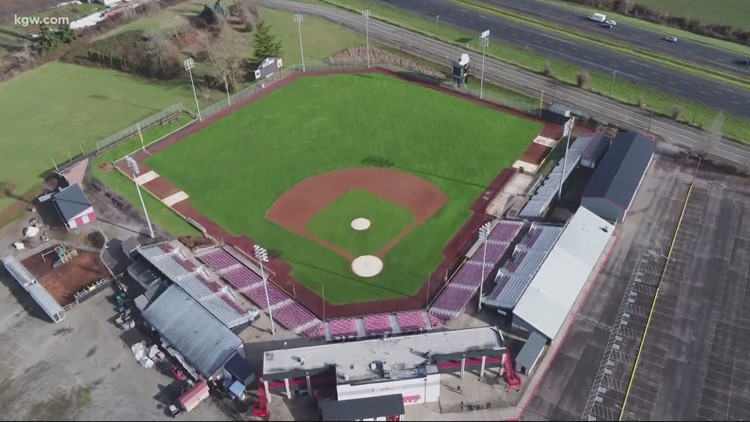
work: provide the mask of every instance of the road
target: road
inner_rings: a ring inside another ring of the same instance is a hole
[[[439,0],[378,0],[382,3],[406,12],[421,15],[433,20],[439,15],[440,22],[464,29],[479,34],[485,30],[490,30],[492,39],[528,49],[542,55],[558,59],[577,66],[607,74],[617,73],[614,78],[627,80],[641,86],[667,93],[718,109],[722,109],[742,117],[750,117],[750,91],[739,88],[733,85],[707,79],[661,65],[652,63],[590,42],[570,39],[552,34],[547,34],[514,21],[490,14],[483,14],[474,10],[462,9],[460,5]]]
[[[605,121],[626,128],[644,131],[648,130],[663,137],[672,144],[688,148],[697,148],[706,137],[705,132],[661,118],[651,118],[649,114],[635,107],[625,106],[614,101],[577,88],[560,85],[556,87],[554,82],[549,78],[526,71],[492,58],[486,58],[484,74],[488,82],[511,87],[534,96],[539,96],[542,91],[548,95],[556,89],[557,102],[584,111],[600,121]],[[466,50],[398,27],[372,18],[369,22],[369,34],[372,39],[397,48],[416,56],[438,63],[445,63],[447,69],[452,61]],[[268,7],[319,16],[332,22],[359,32],[364,32],[364,22],[360,15],[337,8],[307,3],[298,3],[282,0],[260,0],[259,4]],[[712,155],[723,160],[740,165],[750,161],[750,148],[724,140],[712,150]],[[478,58],[475,54],[471,59],[478,63]]]
[[[510,10],[527,16],[539,18],[551,22],[585,33],[592,34],[603,39],[609,39],[641,48],[665,54],[675,58],[743,76],[750,77],[750,66],[741,66],[734,63],[736,59],[744,57],[739,54],[698,42],[683,39],[679,39],[677,43],[671,43],[663,41],[664,33],[647,30],[620,22],[612,29],[603,28],[597,23],[590,21],[585,14],[578,11],[537,0],[479,0],[483,3],[497,8]]]

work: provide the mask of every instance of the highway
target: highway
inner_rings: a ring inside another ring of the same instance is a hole
[[[586,14],[578,11],[537,0],[479,0],[480,2],[494,7],[498,9],[506,9],[515,13],[541,19],[559,24],[561,29],[570,28],[582,33],[592,34],[603,39],[610,39],[622,44],[628,44],[646,50],[650,50],[683,60],[687,63],[693,63],[742,76],[750,77],[750,66],[741,66],[734,63],[735,60],[750,55],[750,48],[745,56],[706,44],[680,38],[677,43],[671,43],[663,40],[665,33],[652,31],[633,26],[620,22],[612,29],[603,28],[597,23],[589,20]],[[672,29],[665,26],[665,30]],[[591,13],[595,12],[592,7]]]
[[[614,101],[577,88],[561,85],[557,86],[550,79],[502,62],[492,58],[486,58],[484,73],[486,81],[511,87],[538,97],[542,91],[548,95],[556,89],[557,102],[588,113],[599,121],[606,121],[625,128],[643,131],[650,131],[665,138],[671,144],[687,148],[697,149],[702,144],[701,140],[706,138],[706,134],[700,130],[657,117],[651,118],[649,114],[635,107],[625,106]],[[372,18],[368,25],[371,38],[419,57],[439,63],[445,63],[446,68],[466,50],[398,27]],[[364,34],[364,21],[360,15],[337,8],[307,3],[297,3],[284,0],[259,0],[259,4],[267,7],[314,15]],[[750,148],[725,140],[712,149],[711,155],[734,164],[744,164],[750,161]],[[476,54],[470,52],[472,61],[477,64],[480,60]]]
[[[561,60],[580,67],[608,74],[616,73],[615,78],[627,80],[636,84],[680,97],[743,117],[750,117],[750,91],[731,85],[707,79],[661,65],[652,63],[603,47],[591,42],[570,39],[556,35],[551,35],[502,17],[461,8],[459,4],[435,0],[377,0],[405,12],[421,15],[433,20],[439,15],[439,22],[461,28],[476,33],[477,37],[485,30],[490,30],[492,40],[526,48],[541,55]]]

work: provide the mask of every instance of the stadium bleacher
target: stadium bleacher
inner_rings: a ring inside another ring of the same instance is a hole
[[[379,314],[377,315],[369,315],[363,317],[363,321],[365,329],[365,333],[368,335],[375,335],[387,333],[393,333],[393,328],[391,323],[390,314]]]
[[[340,338],[357,337],[357,318],[342,318],[340,319],[334,319],[329,322],[331,337],[336,339]]]

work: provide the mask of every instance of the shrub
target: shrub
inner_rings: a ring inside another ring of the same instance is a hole
[[[672,109],[672,118],[675,120],[679,120],[684,112],[684,107],[683,107],[679,105],[675,105]]]
[[[591,78],[589,72],[584,70],[577,73],[577,86],[581,88],[586,88]]]

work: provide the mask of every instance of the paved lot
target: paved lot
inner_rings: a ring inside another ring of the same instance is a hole
[[[591,416],[599,420],[616,418],[619,414],[618,404],[624,395],[624,381],[630,373],[635,354],[630,355],[624,352],[640,341],[655,284],[682,207],[691,175],[688,169],[684,169],[671,157],[658,155],[649,171],[635,200],[627,221],[618,228],[618,239],[585,304],[578,314],[527,410],[525,417],[529,419],[579,420]]]
[[[654,312],[625,410],[625,420],[747,420],[750,416],[750,360],[746,352],[750,342],[750,314],[747,309],[750,257],[750,186],[747,179],[701,171],[692,192],[675,244],[672,257],[660,286]]]
[[[161,392],[172,380],[160,374],[156,370],[143,368],[136,362],[131,352],[119,338],[121,331],[107,321],[114,316],[114,310],[103,293],[89,300],[71,312],[62,323],[52,324],[33,301],[12,281],[4,270],[0,270],[0,385],[0,420],[78,419],[87,420],[165,420],[164,405],[160,400]],[[229,419],[212,403],[206,402],[190,413],[180,416],[188,420],[225,420]]]

